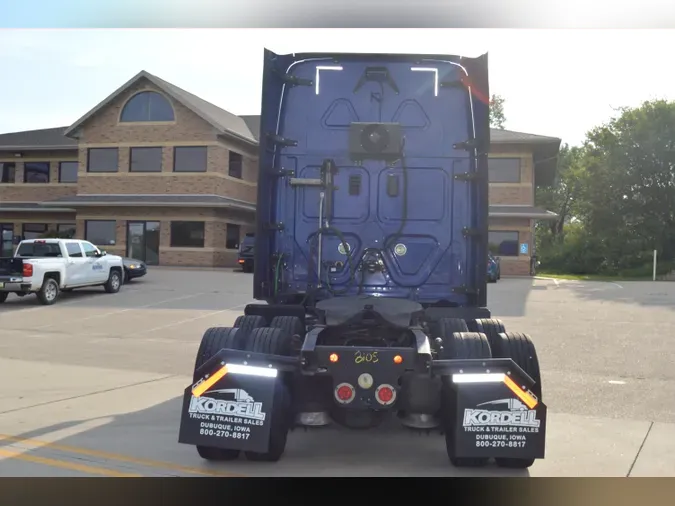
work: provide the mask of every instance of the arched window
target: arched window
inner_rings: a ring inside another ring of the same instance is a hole
[[[156,92],[150,91],[144,91],[133,96],[125,105],[122,111],[120,119],[121,122],[153,122],[172,121],[175,119],[172,105],[164,96]]]

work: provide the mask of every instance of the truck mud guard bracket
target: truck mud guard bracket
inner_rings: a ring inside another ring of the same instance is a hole
[[[226,349],[221,349],[195,372],[196,381],[184,390],[178,443],[217,448],[250,451],[263,453],[268,451],[271,428],[275,422],[273,418],[274,403],[279,401],[276,395],[280,381],[279,372],[292,372],[298,369],[298,358],[277,356]]]
[[[441,360],[432,363],[432,370],[442,376],[456,392],[455,398],[453,432],[455,457],[466,458],[492,458],[531,459],[544,458],[547,409],[546,405],[532,392],[534,381],[511,359]]]

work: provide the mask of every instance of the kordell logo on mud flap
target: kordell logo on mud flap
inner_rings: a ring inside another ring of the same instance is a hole
[[[537,413],[533,410],[528,410],[526,406],[517,399],[502,399],[483,403],[477,405],[477,409],[483,406],[502,406],[508,408],[505,410],[470,409],[465,409],[463,420],[463,427],[476,426],[510,426],[533,427],[539,427],[541,422],[536,417]]]
[[[188,412],[193,413],[208,414],[227,415],[264,421],[266,416],[262,409],[262,402],[257,402],[245,391],[241,389],[221,389],[208,391],[200,397],[192,396]],[[207,394],[228,395],[234,398],[232,400],[215,398],[206,396]]]

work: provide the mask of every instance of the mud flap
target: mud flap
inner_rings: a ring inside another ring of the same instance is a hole
[[[478,458],[539,459],[545,457],[545,443],[547,407],[529,391],[523,391],[507,377],[506,380],[491,382],[455,383],[457,406],[454,428],[454,446],[457,457]]]
[[[185,389],[182,406],[179,436],[179,443],[198,446],[266,453],[269,445],[275,391],[275,383],[282,380],[277,377],[277,369],[225,363],[218,354],[197,370],[199,380]]]

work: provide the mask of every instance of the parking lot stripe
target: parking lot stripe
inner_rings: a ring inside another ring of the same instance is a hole
[[[93,315],[88,317],[66,321],[60,321],[57,323],[50,324],[33,328],[32,330],[38,330],[64,324],[76,323],[93,319],[129,312],[156,306],[170,302],[191,298],[206,294],[208,292],[201,292],[194,294],[186,295],[179,297],[168,299],[150,304],[134,307],[106,313]]]
[[[33,455],[22,452],[0,449],[0,456],[10,459],[16,459],[39,464],[54,467],[78,471],[84,473],[102,475],[112,477],[143,477],[139,474],[125,473],[96,466],[85,465],[72,462]]]
[[[132,337],[139,336],[143,334],[165,329],[191,322],[226,312],[235,310],[246,306],[245,304],[241,304],[236,306],[222,310],[207,313],[199,316],[187,319],[182,320],[150,329],[141,331],[129,335],[126,337]]]
[[[134,457],[85,448],[72,446],[36,439],[0,434],[0,442],[4,441],[27,444],[37,447],[42,447],[69,453],[84,455],[102,459],[125,462],[151,468],[160,468],[197,475],[223,477],[244,477],[245,475],[221,471],[223,472],[214,471],[172,463]],[[0,450],[1,453],[6,450]],[[22,458],[18,456],[15,458]]]

